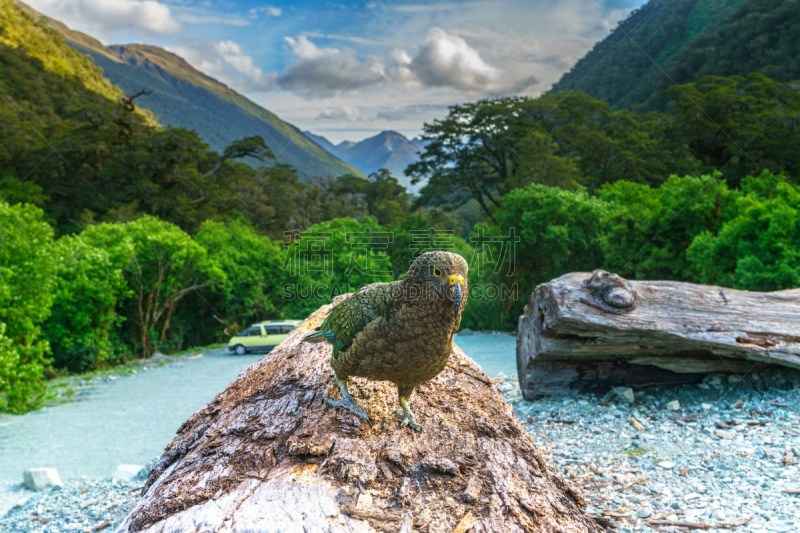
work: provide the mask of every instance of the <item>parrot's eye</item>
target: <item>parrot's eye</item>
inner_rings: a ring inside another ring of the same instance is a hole
[[[441,277],[442,273],[441,269],[437,267],[434,268],[434,273],[437,277]]]

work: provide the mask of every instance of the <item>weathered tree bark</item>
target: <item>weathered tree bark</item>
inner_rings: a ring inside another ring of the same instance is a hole
[[[118,532],[289,532],[426,531],[431,533],[444,531],[599,533],[607,529],[608,521],[585,514],[583,498],[558,477],[547,464],[493,383],[455,346],[447,368],[437,378],[420,386],[412,399],[412,407],[425,428],[423,434],[400,426],[391,414],[399,409],[396,389],[391,383],[352,379],[349,387],[355,400],[368,411],[375,425],[371,428],[349,412],[327,406],[321,399],[339,395],[328,360],[332,352],[329,345],[300,342],[330,312],[331,305],[320,308],[298,327],[289,338],[261,360],[242,371],[237,380],[183,424],[151,472],[143,491],[143,499],[120,526]]]
[[[800,369],[800,289],[766,293],[741,291],[718,287],[666,281],[642,282],[628,280],[601,270],[590,273],[571,273],[536,287],[519,321],[517,343],[517,368],[524,398],[533,399],[546,394],[572,394],[589,391],[603,392],[612,386],[623,385],[638,387],[699,381],[709,373],[733,373],[742,375],[772,364]]]

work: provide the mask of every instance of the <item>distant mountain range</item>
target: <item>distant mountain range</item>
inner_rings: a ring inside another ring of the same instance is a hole
[[[411,179],[404,175],[405,168],[418,160],[418,153],[424,150],[425,144],[418,138],[409,139],[396,131],[383,131],[377,135],[358,142],[344,141],[335,145],[322,136],[306,131],[305,135],[325,150],[353,166],[368,175],[381,169],[386,169],[405,187],[415,192],[425,184],[420,182],[416,185],[411,185]]]
[[[607,37],[595,45],[553,88],[554,92],[570,90],[582,91],[593,97],[607,102],[616,109],[649,110],[664,110],[667,100],[661,93],[672,85],[693,82],[706,75],[727,76],[759,72],[778,81],[787,82],[800,78],[800,2],[796,0],[679,0],[663,1],[651,0],[624,21]]]
[[[49,26],[63,34],[69,45],[81,52],[89,55],[111,83],[120,87],[127,94],[135,94],[144,89],[152,90],[152,94],[136,99],[136,105],[152,112],[161,124],[195,130],[211,148],[221,152],[231,141],[247,136],[260,135],[276,155],[279,162],[293,165],[302,179],[320,175],[362,174],[359,170],[342,161],[307,138],[300,130],[221,83],[195,69],[179,56],[157,47],[137,44],[105,46],[94,38],[69,28],[61,22],[49,18],[18,1],[23,9],[46,21]]]

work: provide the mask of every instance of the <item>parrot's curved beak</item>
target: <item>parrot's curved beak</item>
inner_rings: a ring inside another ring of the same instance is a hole
[[[457,319],[460,310],[460,306],[462,299],[462,292],[461,290],[464,277],[458,274],[448,276],[448,281],[451,294],[451,298],[454,304],[454,318]]]

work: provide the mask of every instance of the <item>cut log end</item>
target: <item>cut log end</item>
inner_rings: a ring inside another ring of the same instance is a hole
[[[119,532],[270,531],[373,531],[377,530],[468,531],[560,531],[564,533],[604,532],[607,525],[584,513],[585,502],[546,463],[495,385],[455,346],[448,367],[434,379],[420,386],[411,403],[424,430],[421,434],[401,427],[391,414],[398,409],[396,388],[389,383],[352,379],[349,387],[356,402],[368,412],[374,422],[372,429],[349,412],[327,406],[322,400],[337,389],[328,362],[331,346],[300,341],[332,308],[325,305],[296,329],[287,340],[261,360],[243,371],[237,380],[183,424],[175,438],[151,472],[140,502],[119,528]]]
[[[759,293],[669,281],[652,282],[630,281],[601,269],[590,273],[570,273],[537,287],[519,320],[517,343],[517,362],[520,385],[525,399],[533,399],[549,394],[603,393],[615,386],[645,387],[699,382],[711,373],[751,376],[768,368],[784,368],[786,375],[800,376],[800,290]]]

